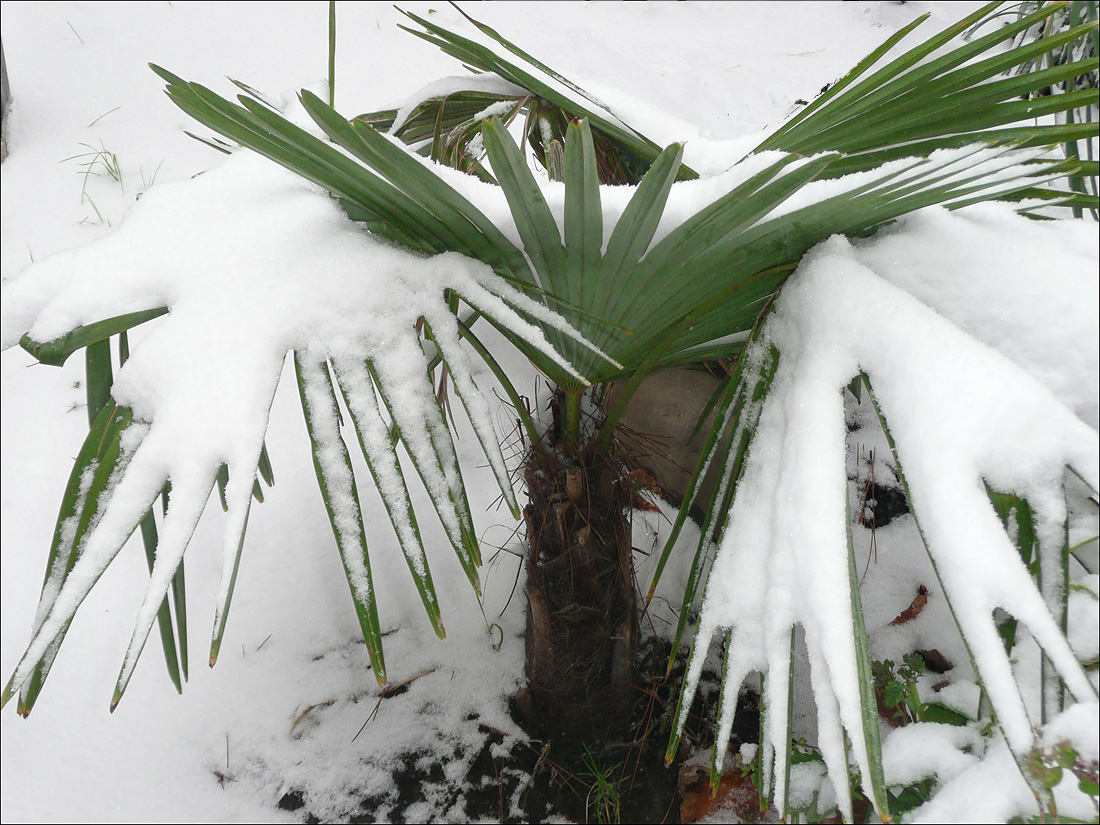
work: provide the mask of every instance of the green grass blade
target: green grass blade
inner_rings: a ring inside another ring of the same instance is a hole
[[[431,140],[433,153],[441,151],[445,147],[453,148],[456,130],[477,123],[475,117],[492,105],[510,100],[520,107],[527,98],[514,95],[470,90],[455,91],[443,96],[427,98],[415,106],[403,122],[393,130],[398,110],[386,110],[359,115],[351,119],[354,127],[367,126],[378,132],[391,132],[408,145],[413,146]],[[431,159],[441,161],[440,157],[433,155]]]
[[[934,558],[928,547],[928,543],[921,525],[918,513],[912,510],[912,496],[903,466],[900,462],[895,441],[884,416],[868,376],[861,373],[863,384],[886,438],[898,477],[907,500],[910,504],[914,522],[930,563],[936,576],[939,587],[943,589],[942,579],[940,575]],[[969,640],[963,632],[951,600],[947,599],[947,605],[968,655],[975,678],[983,695],[988,695]],[[1019,754],[1012,754],[1022,772],[1024,767],[1020,760]]]
[[[743,384],[745,362],[775,304],[770,302],[759,314],[730,375],[717,388],[701,414],[691,438],[693,439],[712,410],[717,410],[671,531],[658,560],[646,599],[646,605],[651,601],[670,554],[702,486],[706,475],[715,458],[719,458],[719,444],[723,433],[742,433],[743,445],[739,446],[740,457],[735,459],[731,473],[723,472],[723,478],[714,491],[717,496],[721,488],[730,486],[730,479],[739,479],[741,464],[755,428],[755,420],[746,428],[741,426],[741,415],[751,393],[754,417],[759,418],[759,405],[767,391],[774,368],[769,366],[765,371],[766,382],[761,386],[759,373],[748,383]],[[715,509],[716,500],[713,495],[706,512],[710,514],[728,512],[728,502]],[[709,522],[700,533],[710,535],[717,533],[710,526]],[[729,453],[720,459],[726,467]],[[702,551],[702,542],[696,552],[697,559]]]
[[[368,209],[384,217],[406,234],[433,245],[436,251],[447,251],[455,248],[457,241],[452,228],[413,200],[406,193],[384,181],[335,149],[287,120],[283,116],[248,98],[241,98],[246,116],[244,122],[255,121],[254,129],[277,136],[286,145],[280,156],[271,158],[301,175],[302,159],[310,159],[321,167],[324,177],[318,182],[326,188],[360,203]],[[196,85],[196,93],[215,106],[231,105],[213,93]],[[285,154],[289,150],[291,163],[285,162]]]
[[[229,479],[228,466],[223,463],[219,469],[216,477],[216,481],[219,494],[219,499],[223,512],[228,512],[228,503],[226,497],[226,489]]]
[[[178,654],[182,678],[186,683],[189,673],[188,639],[187,622],[186,595],[186,584],[183,560],[180,564],[174,575],[172,583],[172,594],[173,606],[176,622],[176,634],[178,642]]]
[[[732,719],[736,711],[736,707],[738,696],[736,691],[726,690],[733,675],[731,668],[731,655],[734,648],[734,631],[729,631],[727,635],[723,659],[718,704],[716,711],[716,717],[719,727],[724,727],[723,722],[728,718]],[[719,745],[722,741],[729,741],[719,732],[716,738],[711,760],[710,771],[710,782],[712,794],[716,793],[720,780],[727,748]],[[731,700],[734,707],[728,707]],[[728,694],[732,694],[732,700]]]
[[[452,234],[444,224],[397,189],[371,173],[331,146],[321,141],[255,101],[243,97],[244,107],[233,104],[200,85],[173,81],[174,75],[154,66],[154,71],[169,80],[168,95],[178,106],[201,123],[327,189],[340,200],[353,202],[360,211],[359,218],[370,217],[377,222],[374,228],[384,233],[392,226],[396,232],[396,239],[423,251],[442,252],[451,248],[445,240]]]
[[[655,297],[639,302],[627,320],[634,329],[654,329],[656,319],[679,308],[681,299],[696,307],[705,296],[700,292],[699,279],[705,276],[712,285],[717,272],[727,272],[737,278],[726,302],[714,302],[668,349],[673,352],[701,344],[731,330],[748,328],[754,313],[744,311],[764,299],[783,282],[782,266],[792,268],[807,248],[832,233],[863,234],[875,225],[921,207],[941,203],[954,206],[1009,194],[1016,188],[1028,188],[1040,179],[1038,171],[1004,171],[1019,166],[1019,159],[1005,149],[991,154],[989,149],[976,148],[969,153],[907,164],[898,171],[887,170],[855,189],[787,213],[774,220],[760,220],[749,229],[703,246],[693,259],[685,261],[673,280],[676,293],[662,292],[663,284],[654,285]],[[654,346],[653,337],[637,335],[611,354],[620,362],[633,363]],[[741,323],[735,325],[733,315],[740,314]],[[973,157],[983,151],[986,157]],[[774,274],[766,275],[768,265]]]
[[[1012,538],[1024,564],[1034,577],[1038,578],[1038,567],[1036,559],[1038,540],[1036,536],[1033,511],[1027,501],[1013,494],[993,490],[986,485],[986,490],[990,500],[1008,535]],[[1006,651],[1010,652],[1015,644],[1018,623],[1014,617],[1009,617],[998,628],[1005,643]]]
[[[794,711],[794,689],[796,628],[792,626],[789,641],[789,654],[786,662],[787,680],[784,746],[782,763],[783,771],[783,791],[781,800],[774,800],[777,808],[782,811],[783,820],[787,822],[790,812],[790,770],[793,762],[794,744],[793,719]]]
[[[822,174],[822,178],[835,178],[855,172],[872,170],[888,161],[911,157],[924,157],[939,149],[949,149],[985,143],[990,146],[1012,146],[1019,148],[1050,146],[1062,141],[1086,138],[1095,134],[1095,128],[1075,124],[1057,126],[1019,126],[985,130],[956,135],[943,135],[928,139],[852,153],[841,158]]]
[[[840,149],[844,144],[833,140],[833,134],[871,132],[884,127],[900,135],[906,124],[934,121],[938,125],[943,124],[942,133],[950,133],[952,114],[961,112],[980,113],[981,118],[993,113],[994,108],[1033,92],[1035,88],[1059,83],[1080,73],[1095,70],[1098,59],[1089,60],[1032,73],[970,85],[970,78],[952,78],[948,81],[922,87],[894,101],[877,114],[845,122],[819,134],[822,145],[831,145],[835,142]],[[997,65],[998,72],[1004,67],[1000,61]]]
[[[1038,584],[1044,600],[1064,635],[1067,629],[1069,581],[1068,515],[1057,533],[1057,540],[1052,546],[1049,542],[1055,531],[1043,531],[1038,534],[1040,539],[1037,545],[1039,566]],[[1044,725],[1051,721],[1065,708],[1065,689],[1054,665],[1044,652],[1040,665],[1041,721]]]
[[[178,691],[182,693],[182,685],[178,682],[181,675],[183,681],[188,681],[188,653],[185,580],[184,567],[182,559],[172,581],[172,608],[176,616],[176,637],[172,637],[171,615],[166,598],[158,614],[158,627],[169,673]],[[139,526],[149,568],[152,573],[158,539],[154,511],[151,507]],[[129,348],[127,332],[122,330],[119,334],[119,356],[120,366],[129,359]],[[166,627],[163,617],[164,613],[170,616]],[[167,486],[162,493],[166,503]],[[173,658],[177,663],[175,667],[172,663]],[[178,651],[175,645],[178,638]]]
[[[930,16],[928,12],[913,21],[891,36],[881,45],[864,58],[845,76],[829,86],[816,98],[771,135],[753,151],[757,152],[769,149],[780,148],[790,133],[804,121],[814,116],[817,111],[832,101],[876,63],[899,42]]]
[[[880,147],[887,143],[893,144],[935,139],[944,134],[951,136],[992,129],[1061,112],[1081,106],[1094,105],[1100,98],[1100,92],[1087,90],[1032,100],[1010,102],[988,107],[962,105],[954,109],[935,113],[935,122],[929,122],[928,118],[908,119],[896,125],[896,129],[890,133],[870,131],[861,125],[850,133],[831,143],[836,143],[838,148],[845,151],[858,152]],[[1033,127],[1038,134],[1043,134],[1048,127]]]
[[[974,61],[1016,33],[1027,30],[1058,10],[1057,4],[1051,4],[1027,18],[915,68],[915,64],[987,12],[983,10],[899,58],[812,112],[805,111],[762,143],[759,149],[778,148],[807,153],[829,149],[863,153],[859,159],[846,159],[829,171],[829,177],[872,167],[894,157],[921,154],[974,141],[995,141],[1023,136],[998,128],[1044,113],[1070,112],[1079,104],[1088,105],[1089,95],[1066,101],[1063,94],[1035,102],[1013,102],[1014,98],[1031,92],[1075,71],[1072,65],[1000,80],[992,79],[1004,71],[1033,63],[1037,58],[1091,31],[1087,25],[1002,54]],[[1027,126],[1027,141],[1034,145],[1051,145],[1057,142],[1059,126]],[[1088,71],[1093,62],[1085,61],[1076,65]]]
[[[983,53],[1056,11],[1052,8],[1041,11],[1027,20],[1018,22],[956,49],[937,59],[913,69],[921,60],[949,42],[991,11],[997,4],[991,4],[950,26],[939,34],[919,45],[831,100],[829,105],[800,120],[796,128],[780,130],[761,144],[756,151],[764,149],[794,149],[805,141],[811,141],[826,127],[840,120],[871,112],[883,101],[908,89],[917,87]],[[838,147],[819,145],[819,149]]]
[[[900,102],[894,107],[880,110],[877,117],[863,116],[840,124],[813,136],[812,141],[791,147],[791,151],[812,152],[827,148],[847,152],[857,152],[926,139],[953,138],[959,135],[996,128],[1092,104],[1097,96],[1088,90],[1043,98],[1017,100],[1018,95],[1028,93],[1027,84],[1022,84],[1019,77],[997,83],[990,83],[945,97]],[[1034,126],[1037,132],[1042,133],[1050,127]]]
[[[505,195],[524,248],[538,278],[538,286],[550,293],[568,298],[566,252],[562,245],[560,230],[522,153],[498,119],[492,118],[484,122],[482,129],[483,140],[495,175]],[[572,361],[579,356],[578,348],[570,343],[558,330],[550,328],[545,331],[556,349]]]
[[[716,271],[753,276],[753,272],[742,267],[723,266],[729,259],[731,250],[747,245],[742,229],[758,221],[789,197],[821,174],[837,159],[838,155],[826,155],[803,162],[797,167],[782,174],[787,167],[798,160],[793,155],[783,158],[750,178],[679,226],[649,251],[632,279],[632,291],[622,295],[615,305],[627,307],[621,314],[612,313],[611,317],[630,329],[660,332],[653,322],[655,316],[675,317],[682,307],[697,306],[706,295],[714,293],[716,263],[720,268]],[[650,350],[652,346],[651,334],[640,334],[627,345],[632,349]]]
[[[57,596],[68,582],[68,576],[84,550],[85,539],[92,531],[114,488],[120,461],[128,460],[129,453],[124,454],[121,448],[121,437],[133,422],[132,412],[111,402],[101,410],[93,425],[77,460],[79,476],[76,465],[64,498],[55,534],[58,544],[56,553],[51,547],[51,557],[31,644],[0,698],[0,707],[9,700],[15,687],[15,675],[31,666],[31,672],[24,684],[27,691],[20,703],[21,712],[28,713],[70,625],[77,607],[72,608],[62,626],[36,661],[29,658],[29,651],[42,641],[41,630],[43,624],[52,614]],[[112,560],[129,537],[128,533],[115,546],[111,555]],[[107,568],[105,564],[86,587],[91,587]],[[76,478],[76,487],[71,486]]]
[[[666,769],[672,763],[678,750],[685,722],[685,718],[690,709],[691,704],[686,693],[686,689],[690,679],[681,679],[677,695],[669,740],[666,750],[664,760]],[[695,668],[702,670],[700,659],[706,657],[708,651],[697,647],[699,640],[696,636],[688,662],[689,673]]]
[[[435,336],[429,324],[424,322],[425,337],[436,345],[447,367],[455,390],[468,413],[468,418],[495,477],[503,499],[508,506],[514,518],[519,519],[521,514],[511,483],[510,475],[504,461],[491,421],[491,411],[466,368],[462,366],[467,357],[458,345],[458,340],[442,339]]]
[[[258,465],[259,473],[268,487],[274,486],[275,482],[273,471],[269,456],[265,442],[262,446]]]
[[[356,116],[353,121],[359,122],[381,132],[388,132],[394,124],[398,112],[397,108],[366,113]]]
[[[183,134],[209,147],[222,154],[228,155],[232,154],[232,147],[224,142],[217,139],[208,139],[195,134],[187,130],[183,130]]]
[[[1035,579],[1052,613],[1065,633],[1067,614],[1068,574],[1068,543],[1060,540],[1058,548],[1042,547],[1036,527],[1033,510],[1027,501],[1013,494],[993,490],[986,484],[987,494],[1008,534],[1013,540],[1025,565]],[[1064,689],[1055,669],[1047,657],[1043,654],[1040,667],[1041,719],[1044,724],[1060,712],[1064,701]],[[997,627],[1009,652],[1014,645],[1018,626],[1017,620],[1011,616]]]
[[[721,434],[730,429],[737,430],[740,414],[744,406],[744,393],[739,393],[742,367],[740,360],[733,376],[720,387],[721,394],[716,400],[716,406],[719,411],[710,429],[701,451],[699,459],[671,530],[658,559],[646,598],[646,605],[652,600],[668,560],[702,486],[705,476],[717,454],[717,450]],[[696,553],[698,559],[701,544]]]

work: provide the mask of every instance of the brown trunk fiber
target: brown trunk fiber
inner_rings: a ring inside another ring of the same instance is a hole
[[[622,733],[628,723],[638,630],[637,603],[633,572],[630,521],[630,497],[612,447],[606,454],[585,453],[579,467],[567,467],[555,456],[535,450],[529,456],[524,474],[531,501],[524,510],[529,539],[526,564],[528,602],[526,640],[526,673],[535,722],[549,733],[593,741]]]

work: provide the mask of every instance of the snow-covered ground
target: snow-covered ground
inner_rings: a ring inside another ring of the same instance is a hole
[[[437,810],[448,780],[459,781],[485,739],[477,722],[520,736],[506,704],[522,680],[523,599],[517,582],[519,539],[471,429],[461,421],[457,444],[486,561],[483,615],[439,526],[422,523],[449,638],[439,642],[426,619],[380,501],[363,494],[391,683],[412,679],[401,695],[380,700],[317,486],[291,372],[284,372],[266,439],[277,483],[253,509],[225,642],[216,668],[205,668],[206,640],[219,585],[223,516],[214,505],[200,523],[187,557],[192,674],[182,696],[175,695],[154,649],[148,650],[115,714],[107,713],[112,691],[148,576],[139,543],[130,543],[83,605],[31,718],[2,714],[3,821],[295,820],[275,805],[288,790],[303,793],[311,811],[323,818],[347,815],[361,798],[392,793],[391,768],[402,756],[432,754],[444,759],[443,779],[422,787],[423,807],[404,810],[409,819]],[[182,134],[203,131],[160,94],[163,85],[145,66],[149,61],[229,95],[228,75],[280,100],[299,87],[322,88],[327,70],[327,4],[172,3],[3,3],[3,37],[13,97],[3,175],[0,273],[7,280],[33,261],[110,236],[141,193],[217,166],[224,157]],[[688,3],[533,3],[478,6],[476,16],[602,98],[657,141],[688,140],[684,159],[697,168],[719,170],[740,156],[738,139],[774,126],[901,26],[930,10],[925,36],[977,6],[970,3]],[[27,642],[58,504],[73,459],[87,430],[80,357],[59,370],[40,366],[19,349],[2,354],[2,671],[10,674]],[[426,83],[462,71],[456,62],[396,28],[403,17],[388,4],[340,3],[335,105],[348,115],[398,104]],[[939,747],[959,760],[957,797],[999,773],[993,757],[979,766],[935,736],[923,744],[896,742],[902,771],[920,748]],[[881,256],[910,254],[913,245],[932,253],[927,241],[959,229],[932,216],[876,249]],[[911,596],[882,583],[880,600],[867,605],[870,625],[886,625]],[[1095,428],[1095,398],[1074,387],[1053,387]],[[1001,211],[977,218],[989,249],[1012,223]],[[544,394],[518,354],[505,362],[522,391]],[[873,637],[877,655],[899,655],[925,640]],[[1010,816],[1018,800],[1008,791],[985,809],[991,816]],[[655,544],[659,521],[636,525],[635,546]],[[515,426],[501,405],[495,419],[504,440]],[[121,180],[111,178],[98,151],[116,157]],[[201,236],[178,259],[201,262]],[[1094,599],[1077,622],[1095,624]],[[434,13],[450,22],[458,13],[440,5]],[[684,573],[672,570],[665,585],[673,589]],[[417,2],[408,9],[426,15],[433,6]],[[942,602],[928,613],[949,620]],[[1095,343],[1080,357],[1095,360]],[[928,573],[907,570],[906,582]]]

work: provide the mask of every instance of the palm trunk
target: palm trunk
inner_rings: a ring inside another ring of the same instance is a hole
[[[637,601],[633,571],[630,520],[630,492],[624,484],[613,439],[609,448],[596,451],[593,442],[578,451],[578,459],[564,462],[553,450],[533,450],[527,460],[525,478],[531,500],[524,512],[528,532],[527,585],[526,673],[535,723],[550,733],[594,741],[624,731],[628,720],[638,631]],[[568,399],[560,398],[555,412],[568,410]],[[558,436],[555,441],[569,443],[570,438]],[[554,426],[552,437],[564,429]]]

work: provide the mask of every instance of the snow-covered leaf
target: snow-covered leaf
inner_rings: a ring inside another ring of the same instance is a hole
[[[999,607],[1026,625],[1077,702],[1096,703],[1096,694],[990,503],[985,485],[1025,497],[1035,512],[1041,553],[1060,558],[1065,517],[1064,477],[1068,467],[1095,491],[1100,485],[1100,447],[1093,405],[1097,396],[1096,235],[1086,223],[1037,225],[989,205],[975,214],[931,210],[905,219],[900,227],[856,246],[838,236],[813,249],[787,284],[748,364],[775,347],[780,356],[707,587],[685,697],[689,701],[711,639],[722,628],[731,634],[722,715],[735,713],[737,693],[749,672],[765,673],[766,707],[785,707],[791,627],[804,629],[818,711],[819,742],[846,817],[850,817],[845,737],[864,778],[872,771],[862,732],[857,627],[849,592],[843,389],[855,375],[865,374],[889,431],[929,555],[1011,751],[1021,760],[1032,746],[1034,720],[1030,720],[992,614]],[[952,233],[966,239],[968,248],[924,266],[896,253],[898,242],[919,247]],[[787,734],[782,712],[768,715],[768,735],[777,761],[775,798],[781,799]],[[1017,312],[997,315],[993,309],[1008,294]],[[1067,334],[1078,351],[1063,352]]]
[[[459,344],[459,325],[446,297],[450,291],[568,372],[573,370],[514,308],[532,304],[483,264],[454,253],[429,258],[397,248],[354,225],[331,199],[297,177],[252,154],[241,154],[191,181],[158,187],[145,194],[116,233],[90,246],[37,263],[4,285],[0,343],[9,348],[24,337],[47,343],[119,315],[145,319],[164,307],[168,315],[151,323],[114,379],[113,401],[132,412],[135,424],[124,433],[121,448],[128,459],[95,503],[91,526],[61,587],[44,594],[43,614],[4,700],[29,677],[166,484],[172,489],[148,590],[120,676],[115,703],[121,695],[216,479],[228,468],[224,499],[228,514],[212,658],[220,645],[256,476],[260,467],[269,410],[288,352],[296,352],[311,371],[332,363],[430,616],[438,624],[438,604],[375,392],[385,402],[475,589],[480,558],[453,445],[434,395],[418,320],[427,322],[513,510],[515,505],[487,406],[477,387],[473,364]],[[355,487],[333,484],[340,474],[326,464],[322,489],[340,531],[362,522],[348,495]],[[352,558],[341,541],[353,594],[370,614],[364,549]],[[315,414],[313,431],[322,455],[347,453],[338,426],[320,427]]]

